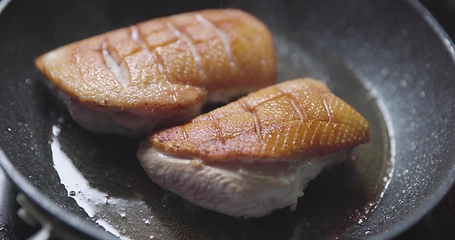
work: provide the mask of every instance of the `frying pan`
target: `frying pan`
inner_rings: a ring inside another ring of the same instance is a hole
[[[454,45],[430,14],[416,1],[336,0],[236,1],[128,1],[36,1],[14,0],[0,13],[0,85],[0,132],[0,163],[6,174],[21,191],[20,202],[34,213],[41,213],[38,218],[54,236],[105,239],[119,238],[194,239],[296,239],[359,238],[390,239],[413,224],[438,203],[455,181],[455,133],[454,120],[455,84]],[[332,168],[310,183],[294,212],[283,208],[265,217],[250,219],[232,218],[197,207],[152,183],[138,164],[134,156],[139,139],[94,134],[86,131],[73,122],[66,111],[44,84],[44,77],[34,68],[33,60],[42,53],[67,43],[155,17],[207,8],[231,7],[243,9],[259,17],[269,26],[274,35],[278,72],[277,81],[300,77],[314,77],[326,82],[333,92],[355,107],[371,124],[372,142],[359,147],[360,158]]]

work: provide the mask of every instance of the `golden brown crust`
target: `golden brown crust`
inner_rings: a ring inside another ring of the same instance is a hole
[[[219,9],[187,13],[155,19],[109,32],[61,47],[43,55],[36,59],[35,63],[38,69],[57,87],[71,97],[90,107],[111,107],[123,109],[133,108],[142,111],[154,111],[159,112],[188,107],[204,98],[209,91],[222,88],[252,87],[256,89],[275,83],[275,64],[272,37],[266,26],[253,16],[239,10],[227,9]],[[122,76],[127,76],[126,84],[107,64],[106,53],[120,69],[126,69]]]
[[[330,92],[326,85],[316,80],[310,79],[297,79],[272,86],[258,91],[220,108],[198,117],[187,124],[159,131],[148,138],[153,146],[167,154],[179,156],[199,158],[205,161],[228,161],[238,159],[293,159],[303,157],[322,156],[345,149],[349,149],[369,141],[369,124],[359,113],[345,102]]]

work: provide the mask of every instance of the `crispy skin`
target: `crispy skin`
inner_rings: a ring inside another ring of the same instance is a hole
[[[311,79],[298,79],[279,84],[260,90],[227,105],[195,118],[187,124],[159,131],[148,138],[152,146],[165,154],[179,157],[200,159],[206,162],[213,161],[233,161],[255,159],[267,160],[292,159],[306,159],[325,155],[354,147],[358,145],[369,141],[369,124],[359,113],[345,102],[330,92],[326,85],[319,81]]]
[[[227,9],[220,9],[187,13],[155,19],[109,32],[61,47],[43,55],[36,59],[35,65],[50,81],[56,87],[71,98],[90,108],[103,111],[107,109],[122,110],[132,109],[136,112],[160,114],[174,111],[176,115],[171,114],[171,118],[178,118],[179,112],[209,98],[211,93],[233,90],[238,90],[243,93],[273,84],[275,80],[275,63],[272,37],[266,26],[253,16],[239,10]]]

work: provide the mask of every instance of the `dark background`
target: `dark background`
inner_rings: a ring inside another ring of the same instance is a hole
[[[395,238],[399,240],[406,239],[455,239],[455,186],[453,186],[442,201],[430,212],[415,225],[400,235]],[[0,239],[26,239],[39,229],[32,227],[23,222],[18,216],[17,213],[19,206],[15,199],[18,192],[8,181],[2,170],[0,170]],[[419,0],[431,13],[439,22],[452,39],[455,39],[455,0]]]

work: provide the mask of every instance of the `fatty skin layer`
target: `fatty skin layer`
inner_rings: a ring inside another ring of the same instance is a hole
[[[341,151],[320,157],[300,159],[283,159],[272,161],[263,161],[259,159],[251,159],[247,161],[213,162],[205,162],[189,158],[181,158],[166,154],[151,146],[150,142],[142,141],[138,150],[138,158],[147,174],[154,182],[193,203],[202,207],[231,216],[240,217],[258,217],[263,216],[275,210],[289,206],[292,211],[297,207],[298,199],[304,195],[303,191],[307,186],[308,182],[313,179],[323,170],[350,158],[350,151]]]
[[[266,26],[253,16],[239,10],[227,9],[216,9],[181,14],[159,18],[109,32],[58,48],[37,58],[35,62],[38,69],[49,79],[50,83],[69,97],[92,109],[103,111],[110,110],[125,110],[132,109],[136,112],[146,113],[151,112],[155,115],[161,113],[177,112],[211,98],[211,92],[223,95],[222,91],[246,93],[275,83],[275,63],[272,37]],[[172,117],[178,118],[178,114]]]
[[[283,159],[303,159],[322,156],[345,149],[349,149],[369,141],[369,123],[356,110],[332,93],[323,82],[312,79],[298,79],[271,86],[250,94],[227,105],[197,117],[186,124],[159,131],[149,136],[148,140],[152,146],[165,154],[179,157],[199,159],[205,162],[221,161],[221,162],[257,159],[268,161]]]

